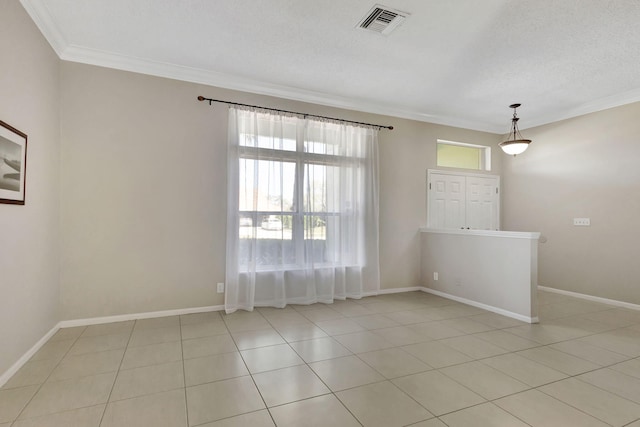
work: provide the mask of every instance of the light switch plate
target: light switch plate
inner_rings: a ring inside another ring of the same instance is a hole
[[[573,218],[573,225],[576,226],[590,226],[590,218]]]

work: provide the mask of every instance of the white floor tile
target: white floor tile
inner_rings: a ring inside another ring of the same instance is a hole
[[[485,402],[486,400],[479,395],[439,372],[435,371],[429,371],[422,373],[416,374],[396,379],[392,382],[433,414],[438,416]]]
[[[186,386],[190,386],[242,376],[249,375],[249,373],[242,358],[238,352],[230,352],[198,358],[184,360],[184,364],[185,380]]]
[[[212,427],[352,426],[365,425],[430,427],[463,426],[613,426],[640,427],[640,313],[546,292],[539,292],[541,323],[532,325],[429,294],[414,292],[303,306],[289,306],[284,309],[266,308],[232,313],[210,312],[60,329],[0,390],[0,427],[99,427],[141,426]]]
[[[77,426],[88,427],[99,427],[105,408],[104,404],[100,405],[72,410],[18,421],[13,424],[13,427],[73,427]]]
[[[503,355],[481,360],[481,362],[490,366],[532,387],[536,387],[542,385],[563,379],[567,377],[567,375],[548,367],[513,353]]]
[[[19,418],[23,419],[75,409],[106,403],[113,384],[115,379],[116,373],[109,373],[92,376],[69,379],[60,381],[48,382],[43,385],[26,407]]]
[[[266,408],[263,401],[253,381],[249,376],[235,378],[186,388],[188,415],[190,425],[198,425]]]
[[[305,365],[301,365],[260,373],[252,376],[267,406],[271,407],[288,403],[330,393],[330,391],[309,367]]]
[[[308,363],[329,359],[351,355],[352,353],[345,347],[331,337],[324,337],[315,339],[293,342],[289,344],[304,361]]]
[[[334,395],[325,395],[314,398],[300,401],[269,409],[278,427],[297,427],[301,426],[310,427],[326,427],[330,426],[351,427],[358,427],[361,425]]]
[[[448,427],[467,427],[471,426],[478,427],[483,427],[487,426],[494,427],[527,427],[528,425],[512,415],[491,403],[485,403],[445,415],[441,417]]]
[[[5,389],[0,390],[0,422],[11,422],[15,420],[23,409],[38,390],[38,386],[26,386],[28,387],[15,388],[4,390]]]
[[[126,370],[121,370],[118,374],[110,397],[110,401],[121,400],[144,395],[184,388],[184,377],[182,361],[143,367]]]
[[[395,347],[366,353],[360,353],[358,357],[385,377],[390,379],[425,371],[433,369],[430,366],[400,348]]]
[[[386,379],[356,356],[348,356],[340,358],[326,360],[309,364],[314,371],[333,392],[376,382],[382,381]]]
[[[245,427],[249,426],[254,427],[275,427],[270,414],[266,409],[258,411],[236,416],[213,422],[200,425],[199,427]]]
[[[108,403],[101,426],[99,427],[140,427],[144,426],[165,427],[186,427],[187,423],[185,399],[185,392],[181,389],[129,399]]]
[[[640,418],[640,405],[623,398],[592,385],[574,378],[565,379],[539,388],[538,390],[593,416],[609,424],[617,426],[623,426]]]
[[[241,354],[249,370],[252,374],[287,367],[304,364],[304,362],[288,344],[277,345],[241,351]]]
[[[529,386],[504,373],[478,361],[442,368],[440,372],[444,374],[475,392],[488,400],[492,400],[529,389]]]
[[[552,427],[556,426],[597,427],[605,427],[607,424],[581,411],[539,391],[535,390],[531,390],[510,396],[494,401],[493,403],[528,424],[535,427],[540,426],[547,426]]]
[[[383,427],[403,426],[434,417],[432,414],[414,400],[391,383],[386,381],[350,389],[336,394],[337,396],[357,419],[361,422],[363,426],[372,427],[378,426]]]

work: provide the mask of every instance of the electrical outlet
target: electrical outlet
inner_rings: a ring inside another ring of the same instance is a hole
[[[590,226],[590,218],[573,218],[573,225],[576,226]]]
[[[225,288],[224,287],[224,283],[217,283],[217,293],[224,293]]]
[[[433,279],[434,281],[438,281],[438,272],[434,272],[433,275]]]

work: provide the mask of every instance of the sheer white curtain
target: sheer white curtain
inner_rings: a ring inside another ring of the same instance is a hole
[[[259,110],[230,107],[229,115],[227,244],[225,310],[229,313],[239,309],[252,310],[254,306],[283,307],[287,304],[329,303],[336,299],[359,298],[365,294],[376,293],[379,288],[378,227],[378,169],[377,128],[354,126],[339,122],[314,120]]]

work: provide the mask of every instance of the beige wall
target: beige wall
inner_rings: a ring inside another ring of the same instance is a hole
[[[380,223],[381,276],[383,289],[420,285],[419,247],[419,227],[426,225],[425,188],[427,168],[435,168],[436,138],[493,145],[500,138],[496,135],[375,115],[342,110],[90,66],[63,62],[62,67],[61,104],[62,126],[62,249],[61,282],[62,318],[69,319],[223,304],[223,296],[215,293],[215,283],[224,281],[225,243],[227,107],[222,104],[209,105],[195,101],[197,95],[396,126],[394,131],[380,131]],[[494,165],[499,165],[500,154],[495,150]]]
[[[58,322],[59,284],[58,264],[59,254],[58,226],[59,222],[59,125],[58,106],[59,60],[31,20],[17,1],[0,1],[0,57],[2,61],[0,68],[0,119],[27,134],[28,140],[26,179],[26,202],[25,206],[0,204],[0,375],[4,372],[52,328]]]
[[[400,287],[421,286],[420,271],[420,238],[419,227],[425,227],[427,223],[426,196],[427,169],[452,170],[449,168],[437,168],[436,163],[436,140],[441,139],[492,146],[492,164],[493,170],[485,173],[500,175],[501,151],[496,145],[500,138],[498,135],[414,121],[386,118],[396,127],[392,132],[384,131],[380,133],[380,238],[381,286],[386,289]]]
[[[640,233],[637,222],[640,210],[640,102],[522,131],[524,136],[533,140],[527,152],[515,158],[506,158],[503,162],[503,225],[506,230],[540,231],[547,242],[539,245],[539,285],[606,298],[640,304],[640,262],[638,262]],[[574,217],[590,217],[591,227],[576,227],[571,224]]]

